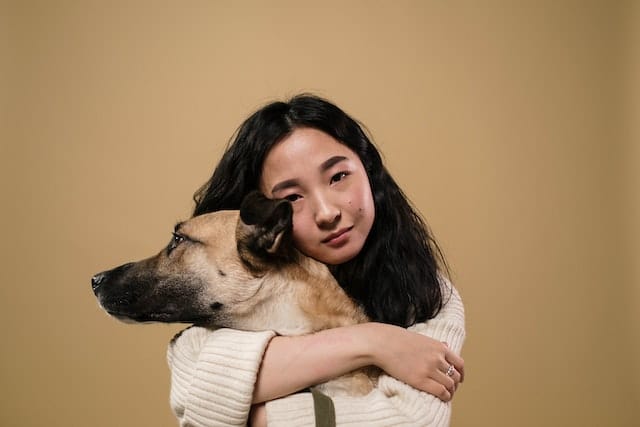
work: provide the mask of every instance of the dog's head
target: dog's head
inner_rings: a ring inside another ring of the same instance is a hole
[[[169,245],[155,256],[135,263],[129,263],[95,275],[91,280],[93,290],[101,305],[108,313],[122,320],[211,324],[234,327],[233,319],[255,308],[259,298],[268,298],[260,292],[266,275],[291,263],[301,256],[294,248],[292,242],[292,210],[288,201],[268,199],[257,192],[246,197],[239,211],[221,211],[197,216],[176,225]]]

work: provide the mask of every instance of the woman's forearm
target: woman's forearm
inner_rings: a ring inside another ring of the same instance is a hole
[[[373,322],[321,331],[310,335],[290,337],[274,337],[267,346],[257,377],[253,395],[253,404],[279,398],[366,366],[373,365],[380,368],[392,376],[414,387],[447,401],[451,399],[457,384],[464,375],[464,361],[445,344],[438,340],[412,332],[397,326]],[[454,366],[458,373],[451,377],[445,374],[450,365]]]
[[[366,323],[357,325],[326,330],[303,336],[274,337],[270,342],[263,357],[253,395],[253,403],[263,402],[287,395],[347,373],[354,370],[374,363],[372,342],[379,324]]]

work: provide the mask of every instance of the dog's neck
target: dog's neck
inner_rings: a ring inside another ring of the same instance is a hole
[[[233,327],[251,330],[273,330],[281,335],[300,335],[325,329],[361,323],[368,320],[361,309],[350,299],[331,274],[325,265],[305,257],[300,262],[279,271],[266,274],[261,280],[265,281],[261,288],[267,290],[260,303],[254,306],[251,311],[236,319],[240,324]]]

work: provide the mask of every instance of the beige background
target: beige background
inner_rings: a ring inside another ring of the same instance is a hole
[[[428,221],[445,250],[466,303],[468,338],[463,352],[469,377],[454,400],[453,426],[632,426],[640,417],[640,288],[640,196],[640,124],[640,9],[634,1],[433,1],[237,2],[228,1],[154,2],[17,1],[2,5],[1,41],[2,115],[2,219],[0,321],[3,342],[0,369],[0,426],[175,426],[168,404],[169,383],[164,348],[178,326],[120,324],[99,310],[89,286],[92,273],[154,253],[168,241],[173,223],[190,215],[192,192],[208,178],[225,144],[243,118],[267,101],[307,90],[329,97],[368,126],[395,176]]]

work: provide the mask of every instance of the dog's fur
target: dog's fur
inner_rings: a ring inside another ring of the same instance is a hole
[[[102,307],[110,314],[122,320],[140,322],[181,322],[214,327],[226,327],[251,331],[272,330],[281,335],[299,335],[335,327],[350,325],[367,321],[365,314],[343,291],[325,265],[303,255],[294,248],[292,242],[292,210],[288,201],[267,199],[257,192],[246,197],[239,211],[221,211],[194,217],[177,225],[171,243],[156,256],[100,273],[92,278],[92,288]],[[371,391],[376,373],[364,369],[319,386],[320,390],[330,395],[342,394],[361,395]]]

